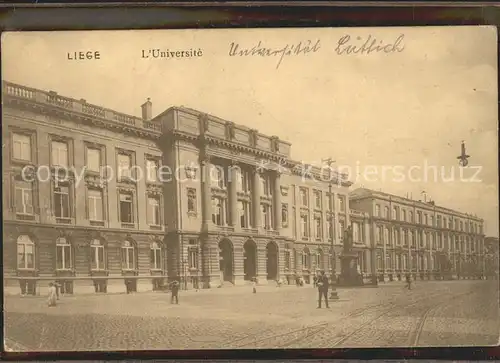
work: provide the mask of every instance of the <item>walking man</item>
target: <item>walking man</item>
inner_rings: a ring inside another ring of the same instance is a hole
[[[411,289],[411,276],[408,272],[406,275],[406,283],[405,287],[409,289],[410,291]]]
[[[329,284],[328,277],[326,276],[324,271],[321,271],[321,273],[318,279],[317,283],[319,299],[318,304],[318,308],[321,308],[322,302],[322,298],[324,298],[325,302],[326,308],[329,308],[328,299],[328,290]]]
[[[179,285],[180,285],[178,281],[176,280],[175,280],[171,283],[170,288],[171,286],[171,304],[173,304],[175,299],[177,305],[179,302],[178,297]]]

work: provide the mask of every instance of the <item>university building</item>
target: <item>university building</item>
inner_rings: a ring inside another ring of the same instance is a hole
[[[351,210],[348,195],[350,185],[345,176],[330,170],[307,166],[290,158],[291,145],[275,136],[264,135],[255,130],[189,108],[172,107],[153,118],[150,100],[142,104],[142,119],[50,92],[3,82],[3,190],[4,284],[6,293],[36,294],[45,289],[50,281],[58,280],[66,293],[141,291],[161,289],[169,280],[178,279],[184,288],[204,288],[243,284],[255,276],[262,283],[278,279],[292,282],[295,275],[304,276],[307,283],[318,269],[339,275],[343,232],[347,225],[353,227],[354,249],[359,253],[362,272],[368,277],[373,272],[370,223],[371,213]]]
[[[416,279],[468,278],[481,278],[485,271],[485,238],[483,230],[483,220],[474,216],[438,206],[432,201],[418,201],[364,188],[352,190],[349,197],[351,207],[369,214],[370,238],[373,242],[373,273],[378,275],[380,281],[402,279],[406,273],[411,273]]]

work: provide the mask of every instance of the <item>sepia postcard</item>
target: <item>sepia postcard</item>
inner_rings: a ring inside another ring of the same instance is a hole
[[[32,32],[9,32],[2,34],[2,114],[4,346],[8,351],[98,351],[204,349],[486,346],[499,344],[499,249],[497,32],[495,27],[463,26],[459,27],[320,28]]]

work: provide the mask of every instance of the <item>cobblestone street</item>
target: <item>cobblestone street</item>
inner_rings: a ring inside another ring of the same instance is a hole
[[[445,345],[492,345],[498,343],[499,330],[498,297],[498,281],[481,281],[424,282],[419,283],[410,291],[404,289],[402,284],[386,284],[378,288],[338,289],[340,300],[330,303],[330,308],[317,309],[317,291],[311,287],[291,287],[259,286],[257,294],[252,294],[251,287],[246,287],[180,292],[180,305],[171,305],[169,293],[147,293],[111,295],[67,296],[61,298],[57,307],[47,308],[45,299],[40,297],[5,297],[5,309],[6,345],[13,350],[111,350],[279,348],[371,347]]]

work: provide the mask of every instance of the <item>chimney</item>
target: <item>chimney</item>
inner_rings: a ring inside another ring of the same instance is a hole
[[[150,121],[152,117],[152,104],[149,97],[148,99],[147,97],[147,101],[141,106],[142,110],[142,117],[144,121]]]

